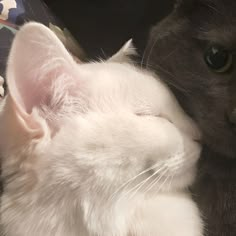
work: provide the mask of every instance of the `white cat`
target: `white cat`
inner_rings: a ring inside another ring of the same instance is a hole
[[[14,40],[9,59],[7,73],[9,93],[4,101],[4,107],[0,117],[0,145],[4,186],[1,209],[1,219],[3,235],[8,236],[181,236],[202,236],[202,225],[198,210],[185,189],[194,181],[195,167],[200,154],[199,133],[193,122],[185,114],[164,84],[148,72],[142,71],[129,64],[127,57],[132,50],[129,42],[115,55],[108,61],[99,63],[77,64],[54,34],[48,28],[36,23],[28,23],[21,29]]]
[[[4,96],[4,92],[5,94],[4,87],[4,80],[2,76],[0,76],[0,101]]]

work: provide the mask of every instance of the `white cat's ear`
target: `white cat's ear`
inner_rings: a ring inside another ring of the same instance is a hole
[[[14,104],[14,106],[21,116],[23,120],[32,115],[33,109],[50,103],[50,97],[52,93],[53,86],[53,82],[59,78],[62,79],[73,77],[71,72],[76,64],[71,55],[67,51],[61,42],[52,31],[51,31],[46,27],[37,23],[29,23],[21,28],[14,39],[8,62],[7,75],[7,81],[10,99]]]
[[[137,55],[137,52],[133,44],[133,40],[131,38],[130,40],[126,42],[122,48],[107,61],[109,61],[113,62],[126,63],[132,62],[131,56],[133,56]]]

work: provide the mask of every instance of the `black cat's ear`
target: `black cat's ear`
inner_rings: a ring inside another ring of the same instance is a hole
[[[180,13],[181,14],[186,16],[190,16],[195,13],[198,9],[204,7],[204,8],[208,6],[209,7],[212,3],[212,1],[210,0],[177,0],[174,8],[176,12]]]
[[[194,22],[199,25],[199,21],[200,22],[204,23],[204,21],[207,21],[209,17],[209,15],[212,15],[213,11],[214,10],[218,8],[217,3],[219,1],[209,0],[177,0],[176,3],[174,12],[179,16],[187,18],[193,22]]]
[[[179,9],[179,8],[183,9],[181,8],[187,9],[191,8],[196,4],[197,0],[176,0],[175,7],[175,9]]]
[[[175,5],[174,4],[175,8],[177,8],[183,4],[183,2],[186,2],[183,0],[176,0]]]
[[[211,4],[215,1],[207,0],[176,0],[175,3],[175,8],[184,8],[186,9],[193,8],[200,5],[206,5]]]

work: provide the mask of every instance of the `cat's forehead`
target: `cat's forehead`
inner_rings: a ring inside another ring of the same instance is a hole
[[[82,72],[83,76],[97,84],[99,79],[100,80],[107,81],[112,81],[112,84],[121,83],[119,82],[123,81],[127,83],[133,83],[133,80],[142,80],[145,76],[145,72],[138,71],[138,69],[131,65],[126,63],[119,63],[109,62],[103,61],[105,62],[100,62],[84,64],[79,66],[79,71]]]
[[[105,61],[99,61],[97,62],[91,62],[80,65],[84,70],[90,70],[92,72],[98,72],[100,73],[105,72],[109,73],[117,70],[118,71],[122,72],[128,70],[126,69],[131,67],[132,66],[126,63],[122,63]]]
[[[96,107],[100,104],[102,106],[106,104],[106,106],[113,107],[114,104],[118,105],[122,104],[122,106],[136,106],[138,102],[140,106],[146,105],[144,106],[155,106],[156,102],[160,99],[162,91],[165,90],[164,85],[158,81],[156,77],[153,77],[151,73],[145,70],[141,70],[133,65],[125,63],[103,62],[97,63],[92,63],[80,65],[79,70],[82,71],[82,76],[84,80],[85,87],[85,91],[89,94],[89,98],[92,103],[96,103]]]
[[[191,12],[187,17],[189,21],[189,30],[193,32],[194,36],[200,39],[221,44],[225,45],[227,47],[233,47],[236,42],[236,16],[235,12],[236,8],[236,0],[194,0],[195,4]]]

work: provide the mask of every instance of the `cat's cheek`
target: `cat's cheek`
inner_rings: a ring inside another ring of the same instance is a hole
[[[102,196],[98,196],[93,200],[88,198],[82,202],[82,206],[84,214],[84,221],[88,231],[92,235],[101,235],[105,236],[116,235],[128,235],[129,230],[131,222],[130,221],[134,216],[137,205],[137,201],[129,201],[126,199],[119,201],[115,201],[111,204],[108,204],[107,201],[101,201]],[[139,202],[142,203],[141,199]]]

